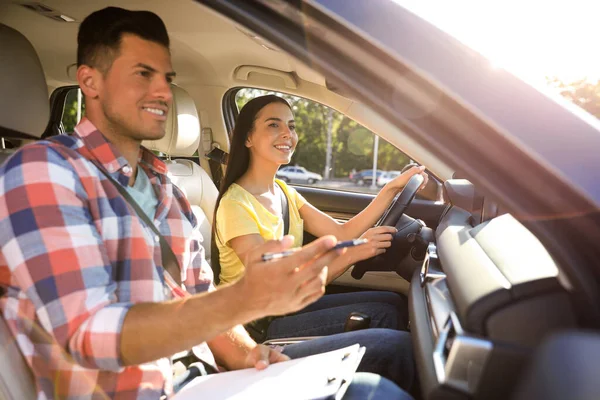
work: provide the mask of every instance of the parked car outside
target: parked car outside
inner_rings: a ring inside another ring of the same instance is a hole
[[[351,181],[357,184],[362,185],[370,185],[373,178],[372,179],[373,174],[373,170],[371,169],[366,169],[358,172],[354,174],[350,177]],[[376,170],[376,179],[380,177],[385,171],[380,170]]]
[[[307,170],[303,167],[295,166],[289,166],[281,168],[277,173],[276,177],[282,180],[287,183],[294,182],[303,182],[309,184],[313,184],[323,179],[321,175]]]
[[[377,186],[382,187],[403,173],[400,171],[387,171],[385,172],[379,176],[377,178],[376,182]]]

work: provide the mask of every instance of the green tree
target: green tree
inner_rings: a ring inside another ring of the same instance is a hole
[[[73,132],[75,127],[77,123],[77,110],[78,108],[77,89],[72,89],[67,95],[65,101],[65,105],[63,113],[62,121],[64,128],[67,133]],[[85,114],[85,103],[82,97],[82,109],[81,116],[83,117]]]

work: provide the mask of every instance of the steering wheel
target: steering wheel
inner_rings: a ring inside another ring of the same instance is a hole
[[[424,179],[422,175],[418,174],[411,177],[400,193],[396,195],[394,199],[388,207],[376,225],[377,227],[382,226],[395,226],[402,216],[414,198],[417,192],[423,183]]]
[[[423,261],[416,258],[412,250],[420,236],[425,236],[429,242],[433,240],[433,231],[425,226],[422,222],[404,214],[425,179],[420,174],[412,177],[400,193],[394,199],[379,221],[375,226],[394,226],[399,230],[394,236],[391,248],[385,253],[366,260],[359,261],[354,265],[351,275],[356,279],[361,279],[367,271],[395,271],[401,276],[409,280],[413,272]]]

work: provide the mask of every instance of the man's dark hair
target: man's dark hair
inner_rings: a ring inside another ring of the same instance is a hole
[[[165,25],[159,16],[149,11],[132,11],[116,7],[108,7],[94,12],[84,19],[79,28],[78,37],[77,66],[86,65],[99,69],[104,72],[108,71],[114,59],[118,54],[121,41],[123,34],[133,34],[143,39],[155,42],[169,49],[170,42]]]

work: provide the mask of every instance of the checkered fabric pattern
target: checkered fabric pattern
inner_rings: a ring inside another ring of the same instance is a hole
[[[114,398],[156,398],[172,392],[172,374],[170,360],[165,358],[145,365],[124,367],[120,355],[120,336],[126,313],[137,302],[156,302],[213,289],[211,267],[205,262],[201,235],[190,206],[183,194],[168,178],[166,164],[142,147],[138,164],[149,176],[159,201],[154,222],[173,250],[181,267],[183,288],[175,287],[174,280],[163,270],[159,240],[94,164],[100,165],[125,186],[133,172],[126,160],[89,120],[83,119],[72,134],[30,144],[16,152],[0,169],[0,284],[7,292],[0,300],[0,309],[35,377],[39,398],[75,398],[79,399]]]

